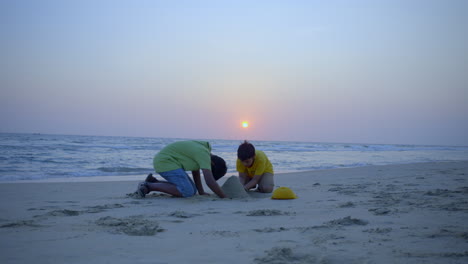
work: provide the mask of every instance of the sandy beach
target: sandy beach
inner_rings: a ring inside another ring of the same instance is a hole
[[[214,196],[197,196],[186,199],[155,193],[144,199],[134,198],[132,194],[145,175],[135,176],[135,181],[54,183],[0,183],[0,263],[224,263],[417,263],[468,263],[468,162],[447,162],[365,167],[279,174],[275,175],[275,185],[289,187],[297,194],[298,200],[271,200],[270,195],[253,192],[239,198],[219,199]],[[227,175],[220,180],[221,186],[232,175]]]

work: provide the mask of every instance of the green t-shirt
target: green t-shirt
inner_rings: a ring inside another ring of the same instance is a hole
[[[157,154],[155,156],[153,160],[153,164],[155,171],[159,173],[182,168],[186,171],[194,171],[202,169],[211,169],[211,147],[209,142],[201,141],[179,141],[170,144],[165,147]]]

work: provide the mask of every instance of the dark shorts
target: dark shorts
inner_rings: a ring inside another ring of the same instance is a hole
[[[172,184],[176,185],[176,187],[182,195],[184,197],[190,197],[195,195],[197,191],[196,187],[193,181],[186,172],[182,169],[178,169],[170,171],[164,172],[159,173],[162,177]]]

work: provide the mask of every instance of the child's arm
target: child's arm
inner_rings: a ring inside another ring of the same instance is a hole
[[[249,190],[257,185],[260,181],[262,177],[265,170],[266,165],[266,161],[264,160],[259,157],[254,161],[256,164],[255,175],[248,183],[244,185],[245,190]]]
[[[240,182],[243,186],[248,183],[249,180],[247,174],[245,173],[239,172],[239,178]]]
[[[207,194],[204,191],[204,189],[201,181],[200,172],[199,170],[195,170],[197,171],[192,171],[192,175],[197,189],[199,194],[202,195]]]
[[[221,198],[226,198],[226,196],[221,188],[217,183],[212,174],[211,170],[207,169],[202,169],[202,170],[204,177],[206,183],[211,190]]]
[[[255,175],[248,183],[244,185],[244,189],[247,190],[249,190],[257,185],[260,181],[263,175]]]

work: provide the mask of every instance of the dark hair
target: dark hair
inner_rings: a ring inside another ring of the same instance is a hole
[[[250,143],[246,140],[238,147],[238,149],[237,154],[238,158],[242,161],[252,158],[255,156],[255,147]]]
[[[211,170],[215,180],[217,181],[219,179],[225,175],[227,171],[227,166],[225,160],[220,157],[215,155],[211,155]]]

